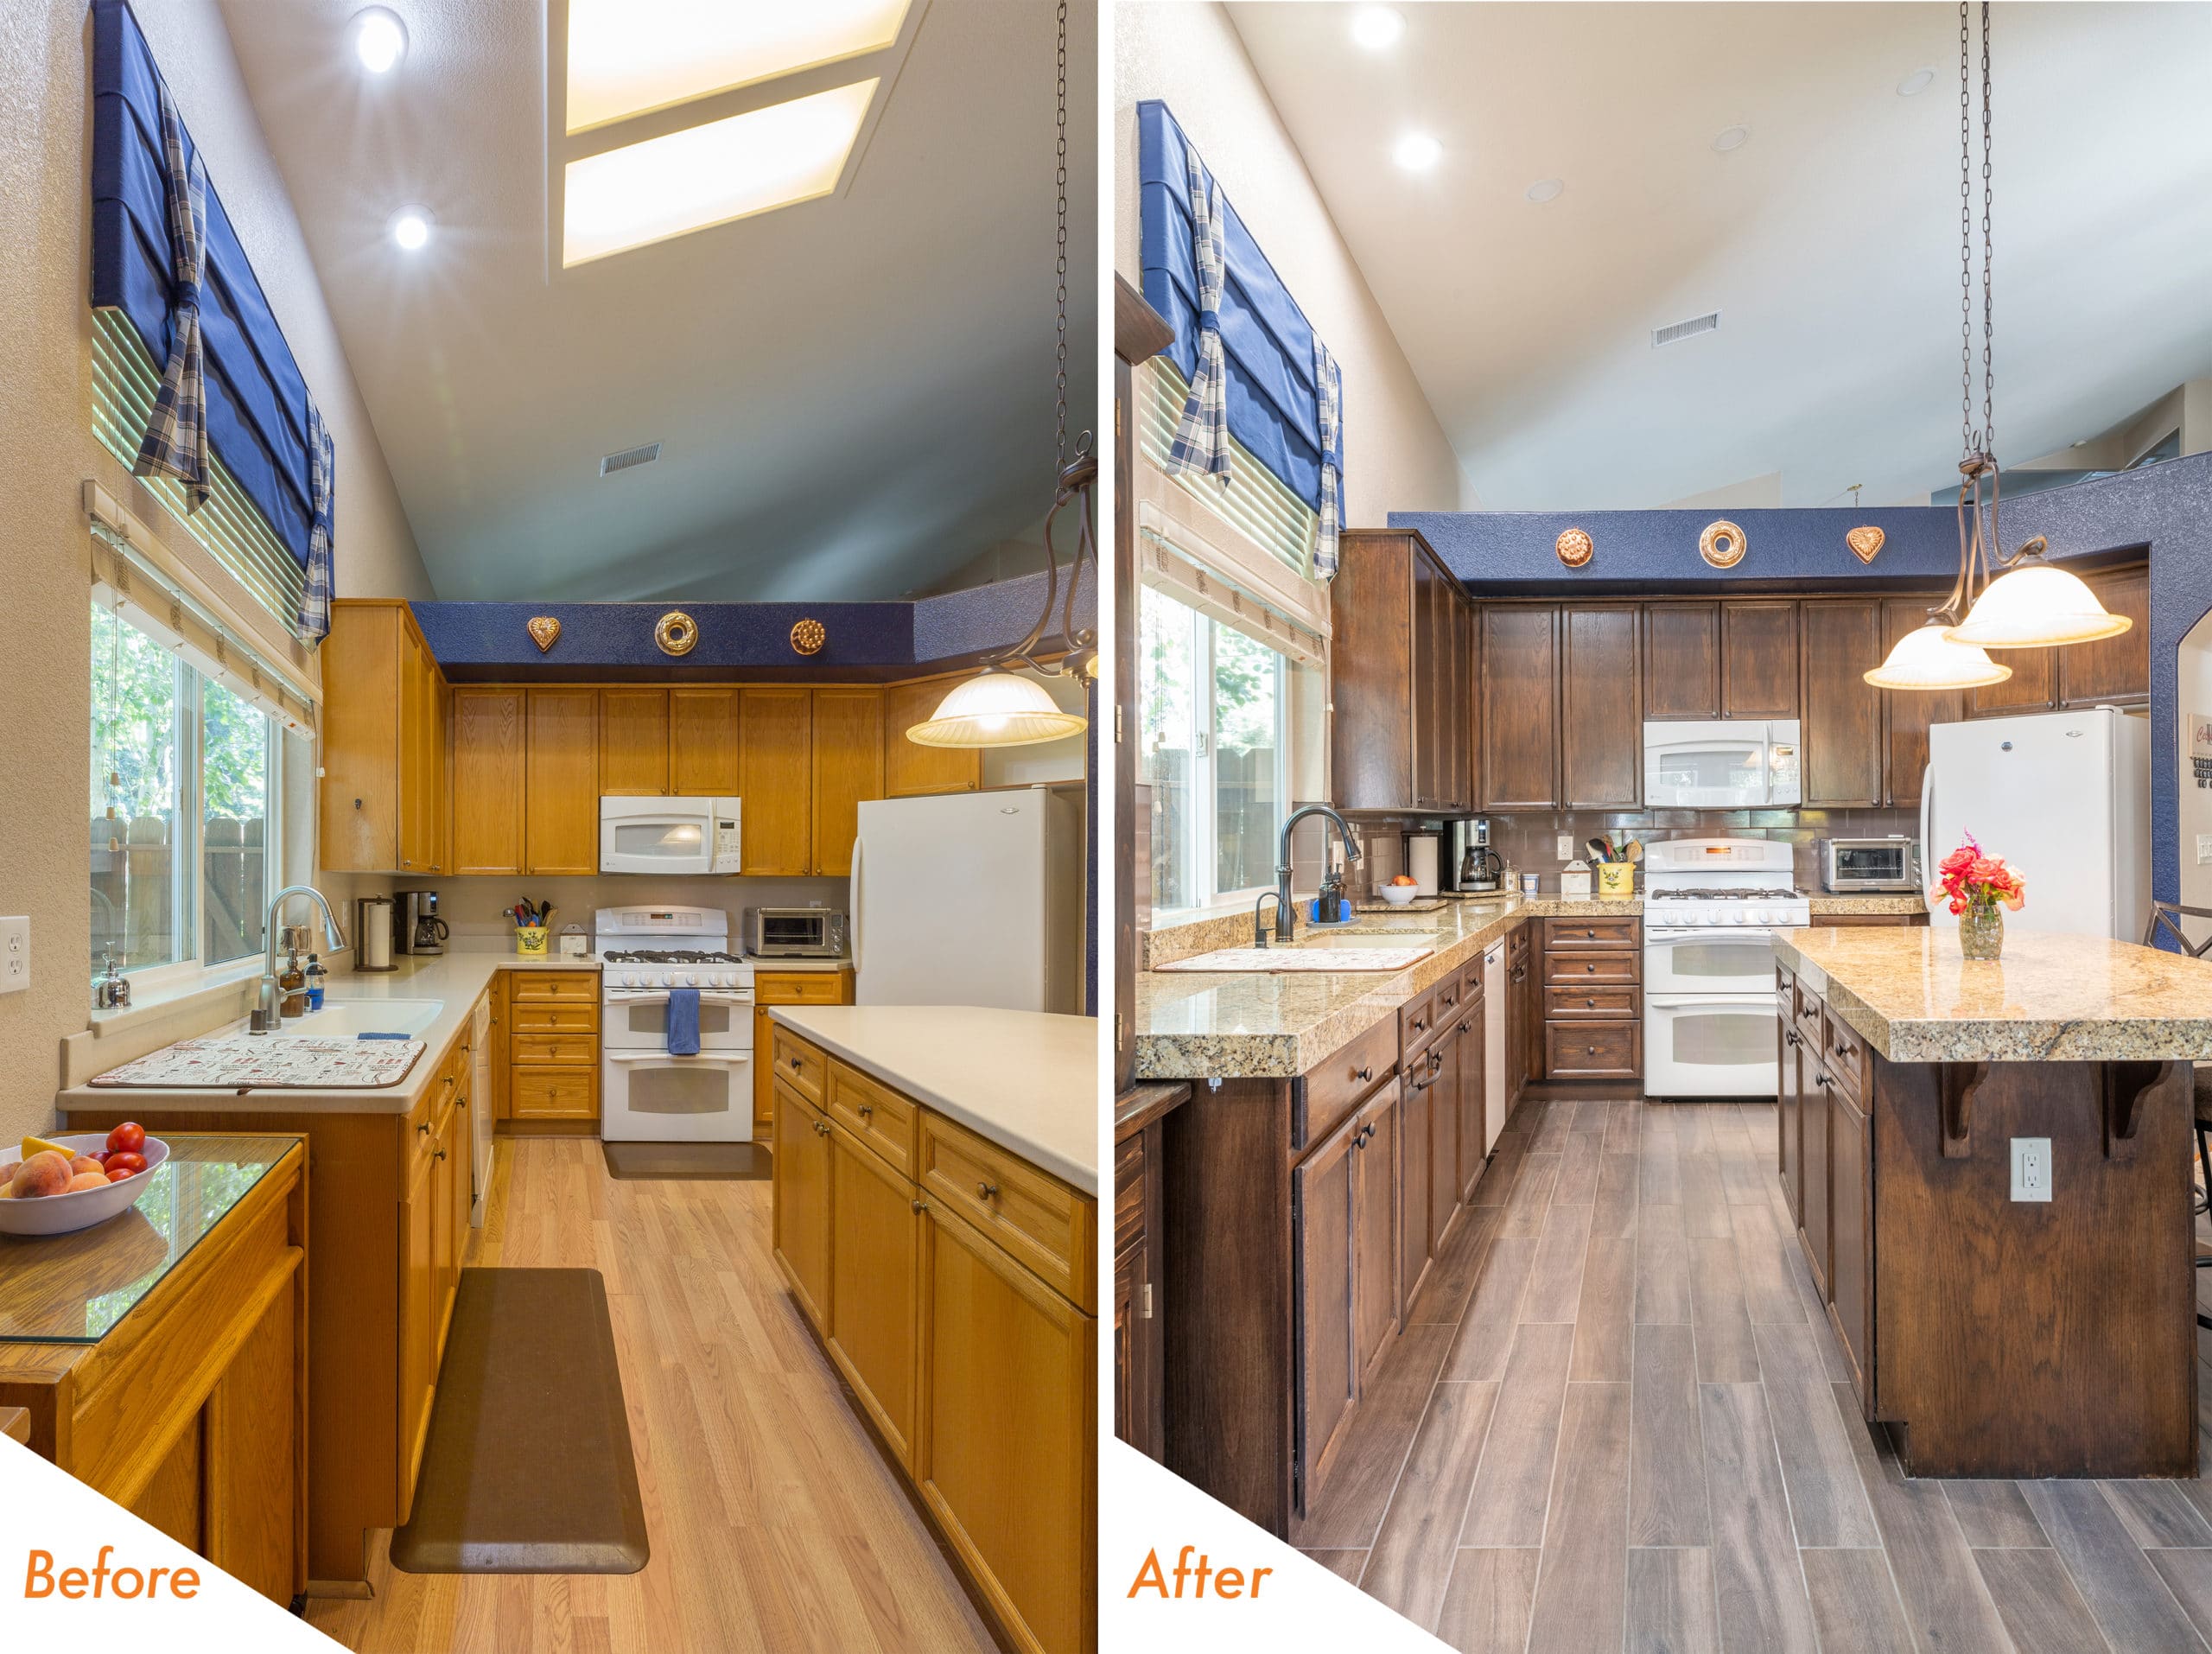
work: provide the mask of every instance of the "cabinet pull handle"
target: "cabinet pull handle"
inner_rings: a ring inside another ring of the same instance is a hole
[[[1000,1193],[997,1186],[987,1180],[979,1180],[976,1186],[979,1196],[987,1200],[995,1199]]]

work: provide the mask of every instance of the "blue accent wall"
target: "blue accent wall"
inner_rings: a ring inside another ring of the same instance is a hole
[[[1946,590],[1957,566],[1957,525],[1950,506],[1872,510],[1821,509],[1725,511],[1710,508],[1577,512],[1390,512],[1388,526],[1417,530],[1475,595],[1576,595],[1630,596],[1783,589],[1799,592],[1845,591],[1864,585],[1924,584]],[[2201,455],[2022,496],[2004,506],[2000,528],[2006,550],[2038,534],[2047,537],[2053,561],[2101,563],[2147,556],[2151,584],[2150,700],[2152,729],[2152,856],[2154,895],[2160,900],[2179,900],[2177,645],[2212,608],[2212,455]],[[1749,544],[1742,563],[1726,571],[1702,562],[1697,544],[1705,525],[1723,517],[1739,525]],[[1557,534],[1573,525],[1590,532],[1596,549],[1592,561],[1579,571],[1561,565],[1554,549]],[[1864,566],[1844,542],[1845,531],[1865,523],[1882,527],[1887,541],[1872,564]]]

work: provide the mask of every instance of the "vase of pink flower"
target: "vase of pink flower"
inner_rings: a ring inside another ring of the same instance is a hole
[[[2018,911],[2024,902],[2024,882],[2020,874],[2006,865],[2003,858],[1986,856],[1970,833],[1961,846],[1948,854],[1939,865],[1939,877],[1928,894],[1930,903],[1942,902],[1958,920],[1961,951],[1967,959],[1996,960],[2001,956],[2004,933],[2003,910]]]

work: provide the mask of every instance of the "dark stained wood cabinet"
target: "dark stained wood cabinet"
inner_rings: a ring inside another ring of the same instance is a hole
[[[1404,1300],[1409,1304],[1420,1291],[1434,1254],[1431,1190],[1435,1110],[1440,1093],[1440,1077],[1425,1053],[1409,1070],[1402,1090],[1399,1111],[1402,1162],[1400,1207],[1400,1280]]]
[[[1654,720],[1714,719],[1722,715],[1720,633],[1720,603],[1705,602],[1653,602],[1643,612],[1643,716]]]
[[[2054,709],[2057,703],[2056,657],[2062,651],[2048,648],[1992,650],[1990,658],[2012,669],[2012,676],[2002,683],[1967,690],[1966,716],[1970,718],[2038,712]]]
[[[1331,587],[1332,637],[1332,768],[1336,805],[1345,811],[1467,811],[1476,803],[1469,737],[1471,665],[1466,658],[1471,633],[1468,598],[1421,535],[1409,531],[1354,531],[1341,537],[1339,570]]]
[[[1439,1031],[1431,1053],[1430,1138],[1427,1157],[1427,1252],[1434,1257],[1454,1218],[1460,1200],[1459,1162],[1465,1037],[1461,1034],[1457,988],[1448,989],[1449,1003],[1440,996],[1438,1009]],[[1407,1199],[1414,1199],[1411,1169],[1406,1174]],[[1406,1284],[1403,1301],[1410,1304],[1414,1295],[1411,1283]]]
[[[1964,716],[1965,691],[1954,690],[1936,691],[1884,691],[1885,728],[1884,797],[1892,806],[1912,807],[1919,804],[1928,759],[1928,729],[1933,723],[1959,722]],[[1942,600],[1933,595],[1892,596],[1883,600],[1884,657],[1903,639],[1929,621],[1929,608]]]
[[[2142,704],[2149,698],[2150,594],[2147,564],[2086,576],[2084,579],[2108,612],[2128,616],[2133,623],[2128,631],[2114,638],[2041,652],[2059,656],[2059,704],[2067,707]],[[2022,651],[2006,655],[2008,662]]]
[[[1864,682],[1863,673],[1879,665],[1885,654],[1883,605],[1875,598],[1808,601],[1802,608],[1802,684],[1800,759],[1802,804],[1807,808],[1878,806],[1885,802],[1884,693]]]
[[[1117,1436],[1158,1461],[1166,1461],[1166,1326],[1157,1301],[1162,1263],[1160,1244],[1166,1202],[1166,1167],[1163,1144],[1167,1116],[1189,1098],[1188,1085],[1165,1082],[1133,1089],[1117,1097],[1114,1190],[1114,1295],[1115,1427]]]
[[[1873,1336],[1872,1237],[1872,1137],[1870,1119],[1847,1087],[1838,1084],[1828,1086],[1829,1252],[1828,1312],[1842,1345],[1855,1391],[1866,1396]]]
[[[1398,1269],[1398,1229],[1401,1139],[1400,1086],[1385,1085],[1360,1112],[1363,1123],[1355,1157],[1355,1252],[1352,1307],[1353,1330],[1360,1366],[1360,1389],[1363,1395],[1399,1326],[1402,1304]]]
[[[1478,712],[1482,734],[1479,762],[1484,809],[1555,809],[1559,797],[1559,611],[1547,606],[1492,606],[1481,610],[1480,645],[1481,686]]]
[[[1633,809],[1641,803],[1642,708],[1641,627],[1636,605],[1563,606],[1560,611],[1560,804],[1567,809]]]
[[[1792,718],[1799,716],[1799,617],[1797,602],[1784,599],[1728,600],[1721,604],[1722,680],[1722,716],[1729,718]]]
[[[1458,1106],[1457,1162],[1459,1197],[1463,1201],[1471,1199],[1487,1165],[1488,1116],[1487,1082],[1484,1051],[1486,1004],[1480,991],[1480,964],[1477,961],[1469,993],[1463,998],[1457,1048],[1457,1072],[1454,1089]]]
[[[1795,1022],[1795,979],[1787,970],[1777,970],[1777,1166],[1793,1226],[1800,1215],[1802,1199],[1802,1074],[1799,1037]]]

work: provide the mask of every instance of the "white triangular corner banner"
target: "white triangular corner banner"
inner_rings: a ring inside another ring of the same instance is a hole
[[[1265,1645],[1287,1651],[1339,1649],[1434,1651],[1446,1646],[1429,1633],[1118,1440],[1109,1440],[1103,1467],[1101,1511],[1101,1648],[1142,1650],[1145,1654],[1221,1654],[1223,1649]]]
[[[156,1645],[165,1654],[238,1654],[238,1651],[331,1651],[340,1646],[294,1615],[15,1441],[0,1435],[0,1650],[68,1649],[74,1654],[141,1654]]]

